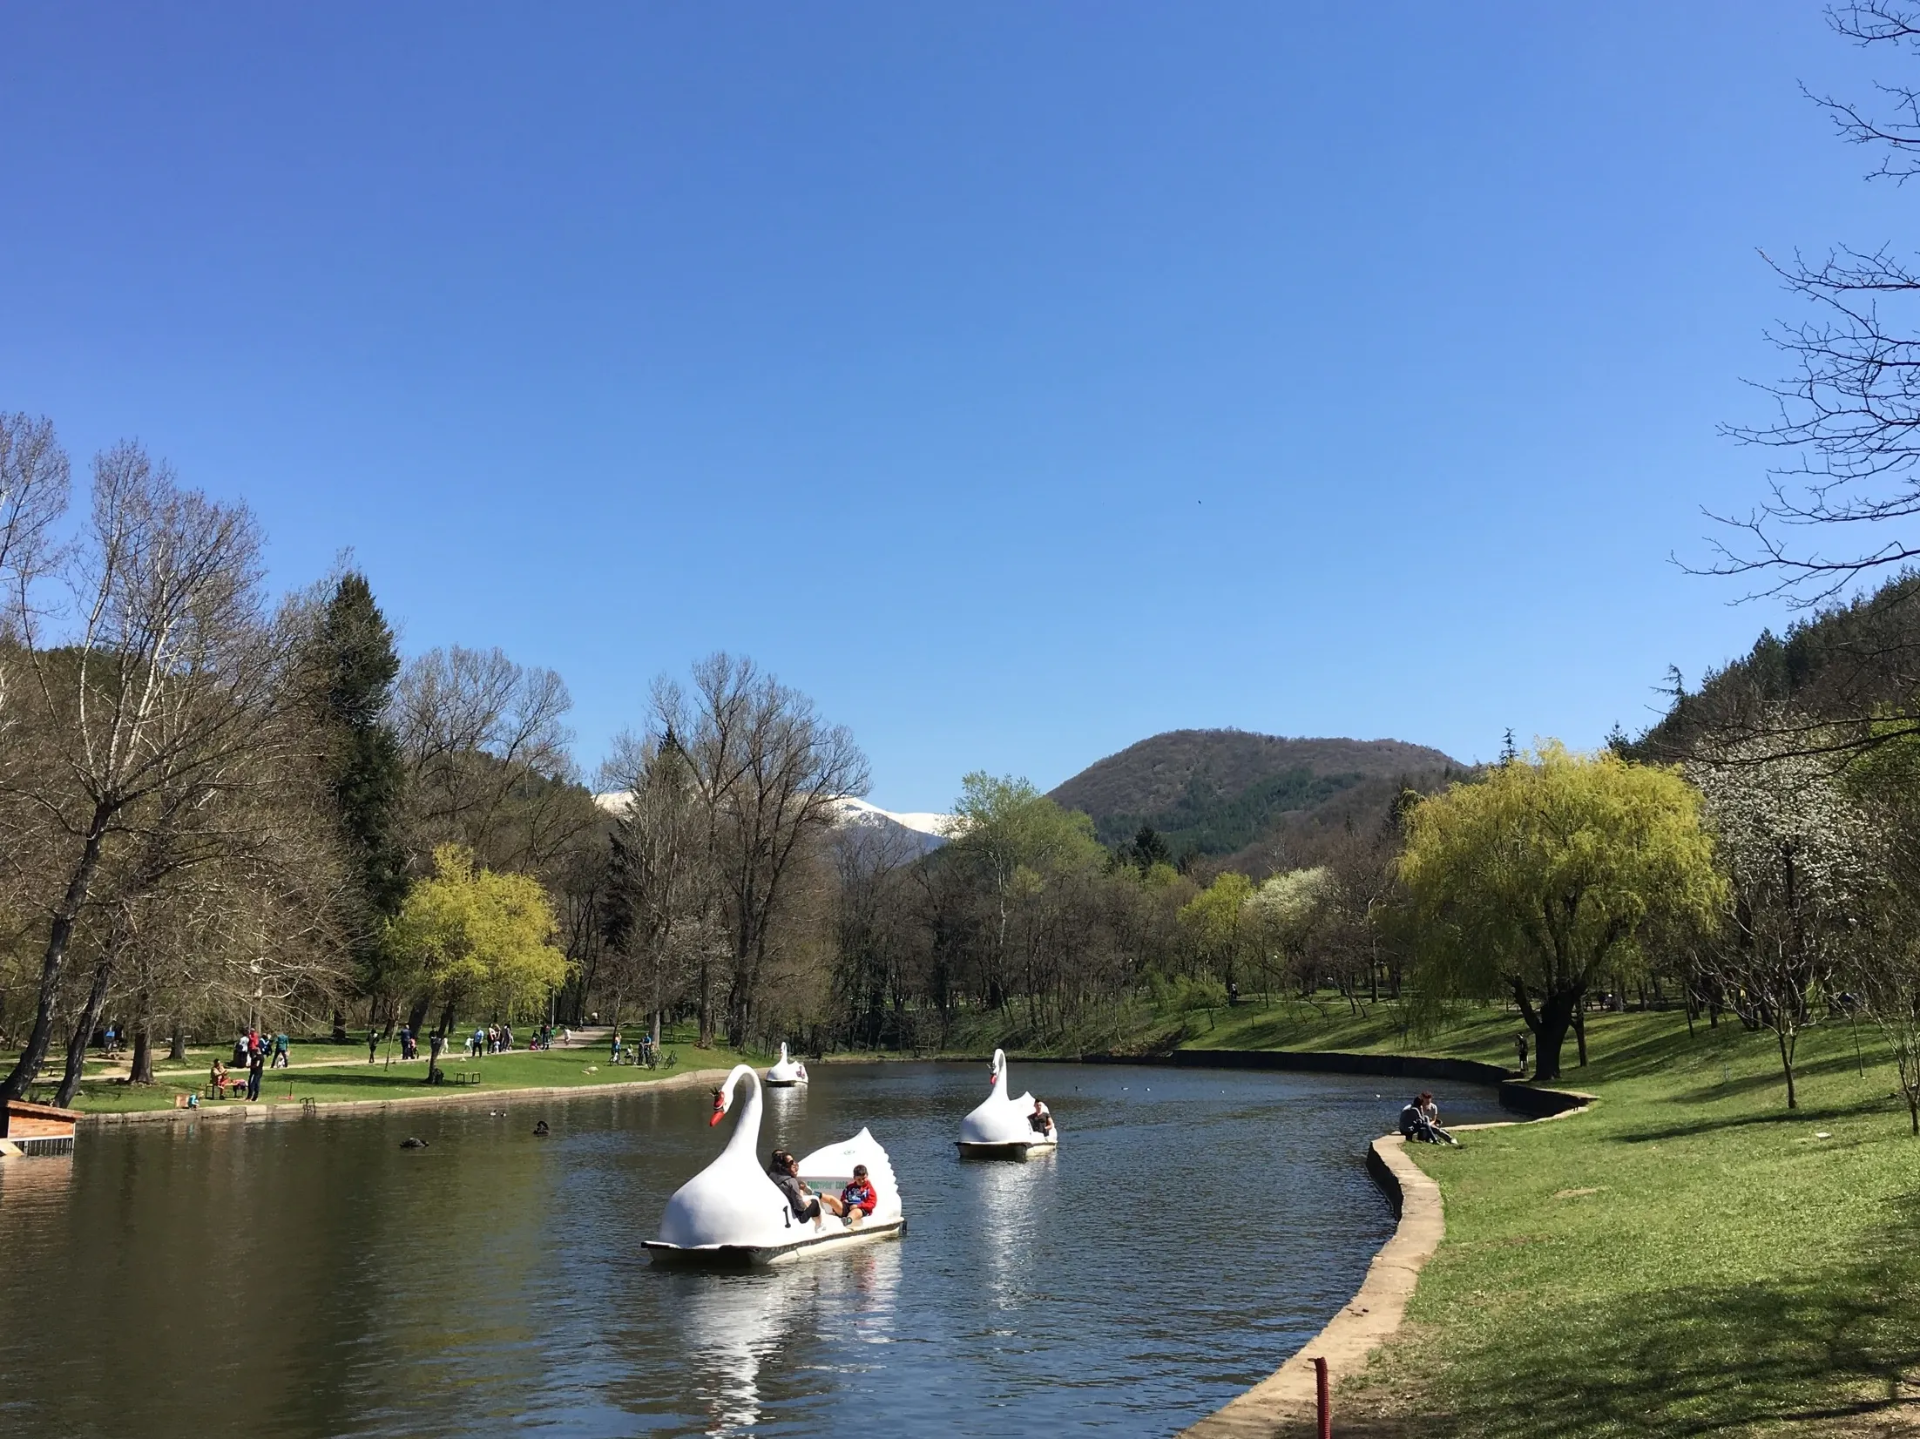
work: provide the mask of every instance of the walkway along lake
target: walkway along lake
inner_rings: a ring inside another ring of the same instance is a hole
[[[809,1089],[770,1092],[761,1142],[801,1152],[869,1125],[889,1150],[908,1204],[907,1236],[757,1276],[659,1271],[642,1251],[672,1190],[716,1154],[732,1120],[710,1131],[704,1090],[632,1091],[569,1100],[331,1115],[253,1124],[189,1122],[87,1129],[76,1156],[0,1167],[0,1432],[67,1436],[331,1436],[759,1434],[1170,1435],[1264,1376],[1327,1321],[1359,1284],[1394,1220],[1360,1163],[1368,1139],[1391,1127],[1407,1081],[1305,1074],[1014,1063],[1013,1084],[1048,1099],[1067,1135],[1059,1155],[1025,1164],[961,1164],[951,1146],[959,1118],[984,1094],[985,1064],[820,1065]],[[1442,1085],[1445,1121],[1499,1118],[1493,1094]]]

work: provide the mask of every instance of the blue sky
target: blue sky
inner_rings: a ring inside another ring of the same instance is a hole
[[[7,6],[0,24],[0,407],[51,414],[77,458],[133,434],[208,491],[247,499],[269,530],[275,584],[304,585],[350,546],[411,652],[458,641],[561,670],[586,767],[640,711],[651,678],[719,647],[750,654],[853,728],[873,761],[876,803],[942,808],[970,768],[1026,774],[1045,787],[1138,738],[1179,725],[1406,739],[1485,759],[1508,728],[1585,744],[1649,721],[1666,665],[1697,677],[1783,613],[1675,568],[1669,553],[1703,558],[1701,507],[1742,508],[1761,493],[1763,458],[1716,437],[1715,423],[1763,413],[1744,381],[1779,373],[1762,330],[1791,308],[1756,252],[1903,241],[1911,200],[1860,181],[1868,158],[1837,143],[1797,85],[1857,93],[1901,62],[1847,47],[1808,3],[1626,3],[1598,6],[1093,5]]]

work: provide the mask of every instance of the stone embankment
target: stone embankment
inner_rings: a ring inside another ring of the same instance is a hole
[[[1325,1327],[1269,1377],[1181,1433],[1180,1439],[1282,1439],[1316,1433],[1316,1357],[1326,1361],[1332,1386],[1365,1368],[1368,1355],[1398,1331],[1422,1270],[1445,1236],[1444,1210],[1439,1186],[1413,1160],[1397,1132],[1371,1142],[1365,1164],[1399,1216],[1395,1233],[1374,1257],[1360,1290]],[[1181,1067],[1205,1067],[1209,1057],[1221,1061],[1211,1067],[1276,1069],[1443,1079],[1496,1085],[1502,1107],[1541,1120],[1583,1111],[1594,1098],[1584,1093],[1528,1086],[1498,1067],[1469,1061],[1340,1053],[1233,1051],[1183,1051],[1170,1058]],[[1459,1133],[1497,1126],[1456,1126]]]

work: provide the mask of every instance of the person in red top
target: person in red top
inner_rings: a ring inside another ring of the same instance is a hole
[[[855,1165],[851,1182],[843,1188],[838,1198],[828,1195],[819,1196],[821,1201],[832,1213],[843,1218],[849,1226],[857,1225],[866,1217],[872,1214],[877,1204],[877,1193],[869,1178],[866,1165]]]

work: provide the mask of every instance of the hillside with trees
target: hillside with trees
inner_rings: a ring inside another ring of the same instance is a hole
[[[1174,859],[1226,857],[1267,869],[1280,867],[1294,850],[1313,851],[1324,833],[1375,824],[1403,789],[1429,790],[1465,769],[1441,751],[1400,741],[1276,737],[1232,729],[1170,731],[1139,742],[1092,765],[1054,789],[1048,796],[1062,807],[1090,815],[1096,837],[1111,848],[1129,844],[1145,828],[1155,831]]]

